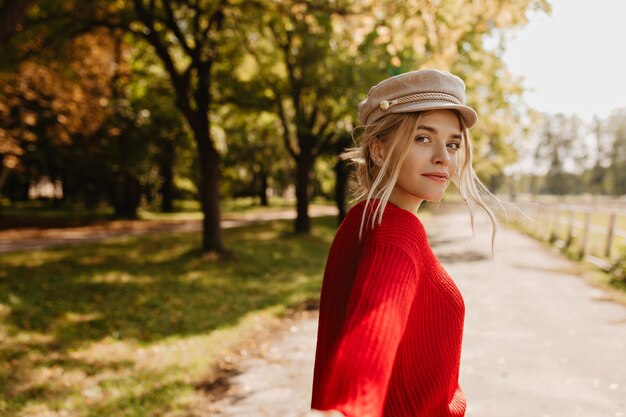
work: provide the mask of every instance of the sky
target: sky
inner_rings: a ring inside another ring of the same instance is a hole
[[[626,0],[553,0],[551,15],[534,13],[529,16],[529,24],[513,33],[507,43],[506,51],[503,57],[513,75],[524,77],[524,85],[529,91],[525,95],[525,101],[531,108],[550,113],[576,113],[588,122],[596,114],[605,118],[613,108],[626,107]]]

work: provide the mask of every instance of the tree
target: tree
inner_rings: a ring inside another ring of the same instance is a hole
[[[0,92],[4,98],[0,103],[0,161],[5,168],[0,176],[0,184],[9,178],[8,164],[17,175],[12,175],[11,187],[28,187],[29,182],[43,176],[62,180],[64,203],[73,204],[84,198],[86,207],[93,208],[106,198],[120,217],[136,217],[140,198],[143,193],[149,201],[155,197],[157,185],[161,187],[163,210],[171,210],[174,196],[174,165],[178,148],[183,145],[188,146],[188,132],[179,112],[172,112],[173,94],[168,77],[158,68],[160,61],[152,52],[152,47],[144,42],[138,42],[118,29],[94,28],[89,33],[63,41],[61,53],[27,58],[12,72],[0,74]],[[12,195],[27,195],[10,190]],[[27,40],[29,33],[21,33]]]
[[[269,206],[268,194],[271,178],[276,182],[277,175],[282,169],[282,163],[286,157],[284,149],[277,134],[280,124],[275,115],[269,112],[247,112],[232,106],[223,106],[220,112],[220,124],[224,130],[224,134],[228,138],[226,155],[224,159],[224,177],[230,187],[229,194],[233,196],[240,195],[253,195],[259,197],[259,201],[262,206]]]
[[[191,3],[166,0],[156,1],[133,0],[133,4],[138,20],[127,25],[132,32],[142,37],[153,46],[171,81],[176,97],[176,105],[182,113],[194,136],[199,156],[201,173],[200,198],[203,214],[203,249],[208,252],[225,253],[220,222],[219,189],[220,167],[220,156],[211,137],[209,113],[212,101],[212,67],[218,55],[219,37],[227,11],[227,1],[196,1]]]
[[[47,2],[37,9],[31,19],[26,19],[24,26],[30,30],[23,30],[18,40],[23,48],[21,57],[36,55],[53,48],[44,48],[59,42],[93,30],[99,27],[122,28],[146,40],[154,49],[170,79],[178,107],[195,138],[200,160],[201,181],[199,193],[204,215],[203,250],[224,253],[220,224],[219,203],[219,185],[220,157],[211,138],[209,112],[212,100],[212,87],[211,69],[217,57],[219,36],[227,11],[228,2],[224,0],[217,1],[201,0],[192,3],[173,0],[134,0],[130,3],[110,0],[99,0],[92,2]]]
[[[110,112],[104,104],[111,98],[110,83],[114,61],[112,43],[107,31],[96,31],[66,42],[65,59],[61,61],[49,59],[23,61],[13,73],[0,73],[0,160],[3,169],[0,178],[0,192],[11,170],[24,171],[32,179],[45,174],[53,179],[62,176],[68,149],[78,135],[89,136],[97,130]]]
[[[606,123],[597,116],[594,116],[591,127],[595,141],[595,163],[583,176],[583,181],[588,191],[595,194],[598,193],[605,194],[609,191],[605,188],[607,184],[605,180],[607,175],[607,169],[611,162],[611,147],[610,138],[606,131]]]
[[[243,21],[251,22],[247,31],[241,34],[247,53],[256,61],[256,67],[251,69],[262,86],[261,91],[281,122],[281,134],[285,148],[295,163],[295,186],[297,202],[296,232],[310,232],[310,222],[308,211],[312,175],[315,162],[319,156],[330,151],[337,138],[338,127],[349,128],[353,127],[351,99],[357,76],[341,49],[333,25],[333,17],[349,13],[348,7],[341,2],[326,1],[315,3],[288,0],[277,2],[259,1]],[[260,17],[254,21],[250,16],[251,12]]]
[[[535,158],[537,170],[545,172],[545,180],[547,192],[560,195],[579,192],[575,176],[582,173],[584,169],[584,164],[587,159],[588,154],[583,138],[582,130],[583,124],[579,117],[574,115],[570,116],[562,114],[550,115],[545,114],[538,143],[535,153]]]
[[[122,28],[144,40],[153,47],[170,81],[176,104],[193,135],[198,153],[201,178],[199,192],[204,214],[203,249],[224,253],[219,220],[219,189],[222,158],[209,113],[215,114],[216,105],[231,103],[247,89],[254,92],[257,112],[270,108],[281,122],[280,132],[286,150],[295,162],[298,215],[295,226],[298,231],[309,231],[308,202],[312,171],[316,158],[331,151],[342,132],[351,131],[356,124],[356,107],[369,87],[387,76],[426,66],[432,66],[457,72],[466,80],[470,101],[481,113],[481,123],[475,131],[479,152],[478,169],[487,175],[496,175],[505,161],[515,158],[506,140],[518,118],[509,105],[521,91],[518,81],[509,76],[501,61],[502,47],[491,50],[484,48],[485,38],[525,24],[527,11],[534,8],[548,10],[544,0],[520,0],[505,3],[495,0],[480,0],[469,5],[459,0],[446,0],[434,3],[421,0],[402,2],[367,0],[358,3],[346,1],[255,0],[247,2],[220,0],[154,0],[71,2],[60,1],[43,3],[33,14],[47,24],[38,26],[28,19],[24,23],[34,31],[31,38],[23,31],[18,36],[32,53],[61,31],[69,37],[91,31],[96,27]],[[238,79],[238,84],[231,89],[230,79]],[[223,77],[226,72],[234,73],[234,78]]]
[[[341,223],[347,214],[346,202],[347,186],[351,168],[348,162],[338,157],[344,150],[352,145],[352,136],[349,131],[345,131],[340,134],[334,144],[333,154],[337,155],[334,169],[336,181],[335,182],[334,198],[338,209],[338,222]]]
[[[174,96],[169,79],[159,66],[159,59],[152,51],[152,47],[142,42],[134,42],[127,38],[127,62],[130,78],[124,81],[126,101],[130,104],[131,114],[136,125],[137,141],[144,144],[142,149],[145,166],[141,173],[142,189],[149,203],[159,195],[161,211],[170,213],[174,208],[174,199],[178,197],[178,191],[175,182],[177,176],[194,177],[195,172],[183,173],[183,168],[176,165],[185,147],[194,152],[192,135],[180,112],[171,110],[174,105]],[[197,199],[197,189],[193,197]]]
[[[110,101],[111,113],[91,140],[97,144],[90,147],[96,151],[99,160],[93,162],[103,164],[100,187],[96,188],[106,190],[106,197],[114,208],[116,217],[135,218],[143,195],[149,203],[158,198],[158,188],[160,192],[162,211],[172,211],[175,194],[174,166],[179,148],[189,145],[189,133],[179,111],[172,111],[173,96],[169,79],[159,67],[159,59],[153,54],[150,46],[142,42],[133,42],[133,38],[117,29],[117,34],[115,47],[116,65],[115,75],[111,81],[112,96]]]
[[[605,180],[607,189],[613,194],[618,195],[622,195],[626,194],[626,108],[613,110],[607,121],[608,129],[612,138],[610,158],[610,164],[607,169]]]
[[[0,5],[0,45],[6,43],[19,29],[24,18],[29,10],[35,2],[34,0],[4,0]]]
[[[515,156],[513,148],[506,140],[519,122],[520,115],[513,111],[511,102],[523,92],[520,84],[507,73],[501,58],[504,48],[504,31],[527,23],[525,12],[530,9],[549,10],[547,2],[540,0],[522,0],[505,4],[494,0],[485,0],[471,3],[451,0],[434,3],[421,0],[403,2],[381,1],[365,1],[358,4],[332,1],[311,3],[294,0],[285,0],[274,2],[256,2],[256,24],[244,33],[243,43],[258,63],[257,76],[266,84],[267,98],[275,102],[274,107],[282,122],[285,147],[296,163],[296,192],[298,201],[296,231],[309,231],[309,223],[307,211],[311,170],[316,158],[329,149],[338,137],[335,133],[356,125],[355,109],[369,87],[386,77],[422,67],[436,67],[462,75],[468,87],[469,104],[477,107],[482,121],[475,131],[475,139],[480,152],[476,159],[479,173],[494,179]],[[486,49],[484,42],[486,36],[501,35],[499,49]]]

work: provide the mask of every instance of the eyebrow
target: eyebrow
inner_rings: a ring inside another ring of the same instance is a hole
[[[419,130],[425,130],[430,132],[434,134],[438,134],[438,132],[436,128],[430,126],[424,125],[420,125],[416,128]],[[457,139],[462,139],[462,136],[459,134],[454,134],[450,137]]]

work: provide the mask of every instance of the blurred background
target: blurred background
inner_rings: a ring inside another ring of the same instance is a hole
[[[537,0],[498,1],[274,0],[0,0],[0,412],[12,415],[205,415],[197,405],[217,390],[216,375],[227,368],[222,355],[289,309],[314,309],[329,242],[351,202],[348,187],[350,168],[336,156],[353,143],[352,131],[358,122],[356,108],[371,86],[389,76],[428,66],[450,71],[466,80],[468,103],[478,111],[479,123],[473,130],[476,172],[492,192],[522,208],[512,210],[511,222],[526,233],[556,244],[570,257],[597,265],[614,288],[625,288],[626,192],[626,65],[617,41],[626,37],[623,4],[614,1],[576,2]],[[452,187],[446,202],[459,202]]]

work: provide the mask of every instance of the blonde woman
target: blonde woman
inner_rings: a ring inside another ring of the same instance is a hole
[[[431,250],[424,228],[416,214],[423,201],[440,201],[450,182],[456,182],[461,196],[472,209],[476,204],[485,209],[495,226],[494,216],[481,199],[478,187],[484,188],[472,169],[472,145],[468,129],[477,123],[477,113],[465,104],[465,84],[459,77],[446,72],[426,68],[392,77],[371,88],[366,99],[359,104],[359,116],[363,131],[360,137],[360,146],[349,150],[342,156],[356,163],[356,197],[359,202],[349,212],[338,230],[329,252],[322,288],[310,416],[365,417],[460,417],[465,415],[466,401],[458,382],[465,308],[461,293]]]

